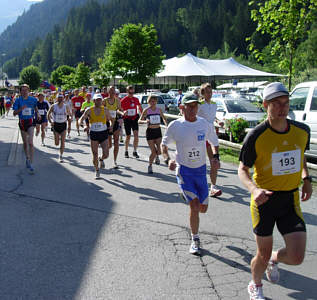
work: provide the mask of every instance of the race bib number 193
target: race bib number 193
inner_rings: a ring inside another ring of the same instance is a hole
[[[284,152],[272,153],[272,175],[274,176],[290,174],[296,173],[300,171],[301,161],[301,153],[300,149],[296,149],[298,150],[288,151]]]

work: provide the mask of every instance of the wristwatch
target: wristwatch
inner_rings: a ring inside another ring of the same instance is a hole
[[[306,180],[308,180],[311,184],[312,182],[312,176],[307,176],[302,179],[303,181]]]

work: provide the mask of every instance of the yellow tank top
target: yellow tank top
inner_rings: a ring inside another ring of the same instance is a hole
[[[106,100],[105,98],[105,105],[107,109],[108,109],[110,114],[112,118],[116,118],[116,112],[118,108],[119,108],[118,101],[117,99],[114,99],[114,103],[112,104],[111,104],[107,101],[111,98],[107,98]]]
[[[101,109],[101,113],[98,115],[95,114],[95,107],[91,107],[90,120],[89,120],[91,124],[96,123],[101,123],[106,124],[107,120],[104,110],[104,106],[101,106],[100,109]]]

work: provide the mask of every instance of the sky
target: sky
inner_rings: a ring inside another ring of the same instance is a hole
[[[21,15],[25,9],[26,12],[28,9],[33,3],[41,2],[44,0],[0,0],[0,35],[6,28],[6,27],[12,24],[16,21],[17,17]]]

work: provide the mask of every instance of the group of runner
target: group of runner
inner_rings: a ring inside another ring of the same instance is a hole
[[[56,101],[50,108],[44,100],[44,95],[39,94],[37,99],[29,96],[29,87],[23,84],[20,89],[21,96],[16,99],[13,106],[14,115],[19,115],[19,122],[26,158],[26,167],[33,174],[33,129],[35,124],[37,135],[41,131],[42,144],[44,144],[46,122],[52,123],[56,145],[60,145],[59,160],[63,161],[67,123],[74,115],[76,119],[76,128],[79,136],[81,123],[86,122],[86,131],[90,141],[96,178],[100,178],[100,169],[105,167],[104,159],[108,158],[113,138],[114,158],[114,168],[118,167],[117,162],[119,143],[120,120],[123,120],[126,135],[124,156],[129,159],[129,145],[132,130],[134,136],[132,157],[138,158],[138,123],[147,123],[146,138],[150,149],[148,173],[153,174],[153,163],[159,164],[161,152],[169,170],[175,170],[178,184],[184,197],[189,204],[190,215],[189,220],[192,238],[189,253],[197,255],[201,255],[201,248],[199,232],[199,214],[207,212],[209,196],[221,196],[221,190],[216,187],[217,171],[220,167],[219,147],[218,140],[213,124],[215,119],[216,105],[212,100],[212,87],[208,84],[203,84],[200,89],[200,97],[192,93],[186,94],[182,97],[180,105],[182,116],[168,125],[163,113],[157,106],[157,98],[154,94],[148,97],[148,107],[143,110],[132,86],[127,87],[128,95],[120,101],[116,96],[115,87],[108,88],[107,95],[95,93],[80,94],[79,90],[75,90],[73,97],[60,93],[56,95]],[[306,228],[300,206],[300,200],[305,201],[311,197],[312,191],[311,178],[308,172],[304,152],[309,147],[310,131],[306,125],[287,119],[289,108],[289,93],[282,83],[277,82],[268,85],[264,90],[264,106],[267,111],[268,119],[249,132],[244,142],[240,155],[239,178],[251,194],[251,209],[252,221],[257,247],[256,255],[251,262],[252,279],[247,287],[251,300],[264,299],[261,282],[264,271],[269,281],[276,283],[279,279],[278,263],[296,265],[301,263],[304,258],[306,242]],[[273,245],[272,233],[276,223],[286,245],[277,251],[272,251]],[[207,178],[206,155],[210,161],[211,190],[209,195]],[[171,157],[169,146],[176,142],[176,157]],[[161,121],[168,127],[162,140]],[[302,179],[303,183],[301,197],[298,190]],[[249,171],[253,166],[254,172],[252,180]],[[99,144],[103,154],[98,154]],[[139,118],[138,108],[141,114]]]

